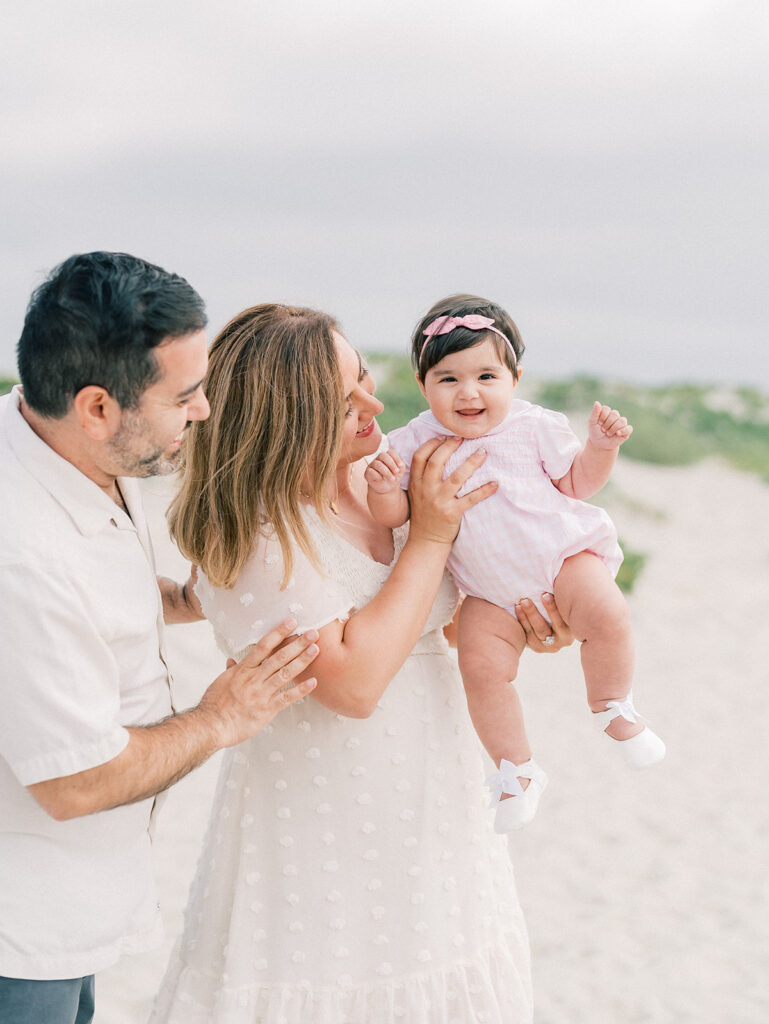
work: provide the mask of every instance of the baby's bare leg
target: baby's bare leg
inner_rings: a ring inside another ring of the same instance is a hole
[[[458,626],[458,657],[465,688],[470,716],[477,733],[489,755],[498,767],[502,758],[519,765],[529,760],[531,754],[525,730],[521,702],[511,681],[516,678],[519,660],[526,643],[525,633],[516,619],[499,607],[477,598],[467,597],[461,607]]]
[[[605,710],[607,701],[624,698],[631,690],[634,664],[634,646],[629,613],[624,597],[604,564],[597,556],[583,552],[567,559],[555,580],[554,592],[559,609],[578,640],[582,641],[581,656],[589,706],[595,712]],[[618,716],[607,729],[607,733],[616,739],[627,739],[643,730],[643,725]]]

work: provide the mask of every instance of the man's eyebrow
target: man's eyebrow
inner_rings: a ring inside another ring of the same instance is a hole
[[[203,378],[196,383],[184,391],[178,394],[175,400],[179,401],[191,396],[193,394],[200,388],[203,382]]]

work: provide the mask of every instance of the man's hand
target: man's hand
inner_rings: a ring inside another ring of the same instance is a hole
[[[206,715],[217,727],[217,747],[230,747],[238,744],[266,726],[280,710],[308,695],[317,684],[314,678],[295,683],[319,653],[317,631],[311,629],[275,650],[292,632],[297,623],[287,620],[260,640],[238,664],[229,659],[227,668],[206,690],[197,708],[189,713]]]
[[[122,752],[108,762],[80,772],[30,785],[29,791],[47,813],[57,820],[62,821],[150,798],[168,788],[210,757],[216,750],[242,742],[267,725],[279,711],[310,693],[317,683],[313,677],[291,686],[318,654],[317,633],[314,629],[276,649],[296,629],[296,621],[287,620],[260,640],[239,664],[232,663],[208,688],[198,706],[153,725],[128,727],[129,742]]]

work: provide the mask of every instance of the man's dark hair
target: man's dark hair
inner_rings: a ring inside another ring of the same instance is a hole
[[[143,391],[158,378],[160,370],[153,350],[166,338],[178,337],[204,328],[207,322],[203,300],[185,279],[143,260],[123,253],[95,252],[70,257],[52,271],[46,281],[32,293],[17,351],[18,367],[26,404],[39,415],[55,419],[65,416],[76,394],[87,385],[100,385],[125,409],[136,409]]]

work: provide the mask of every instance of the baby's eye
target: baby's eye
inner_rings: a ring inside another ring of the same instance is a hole
[[[456,378],[452,376],[444,376],[439,378],[439,383],[452,383],[456,381]]]
[[[492,380],[496,379],[496,375],[491,372],[486,372],[488,373],[481,374],[479,379],[484,380]]]

